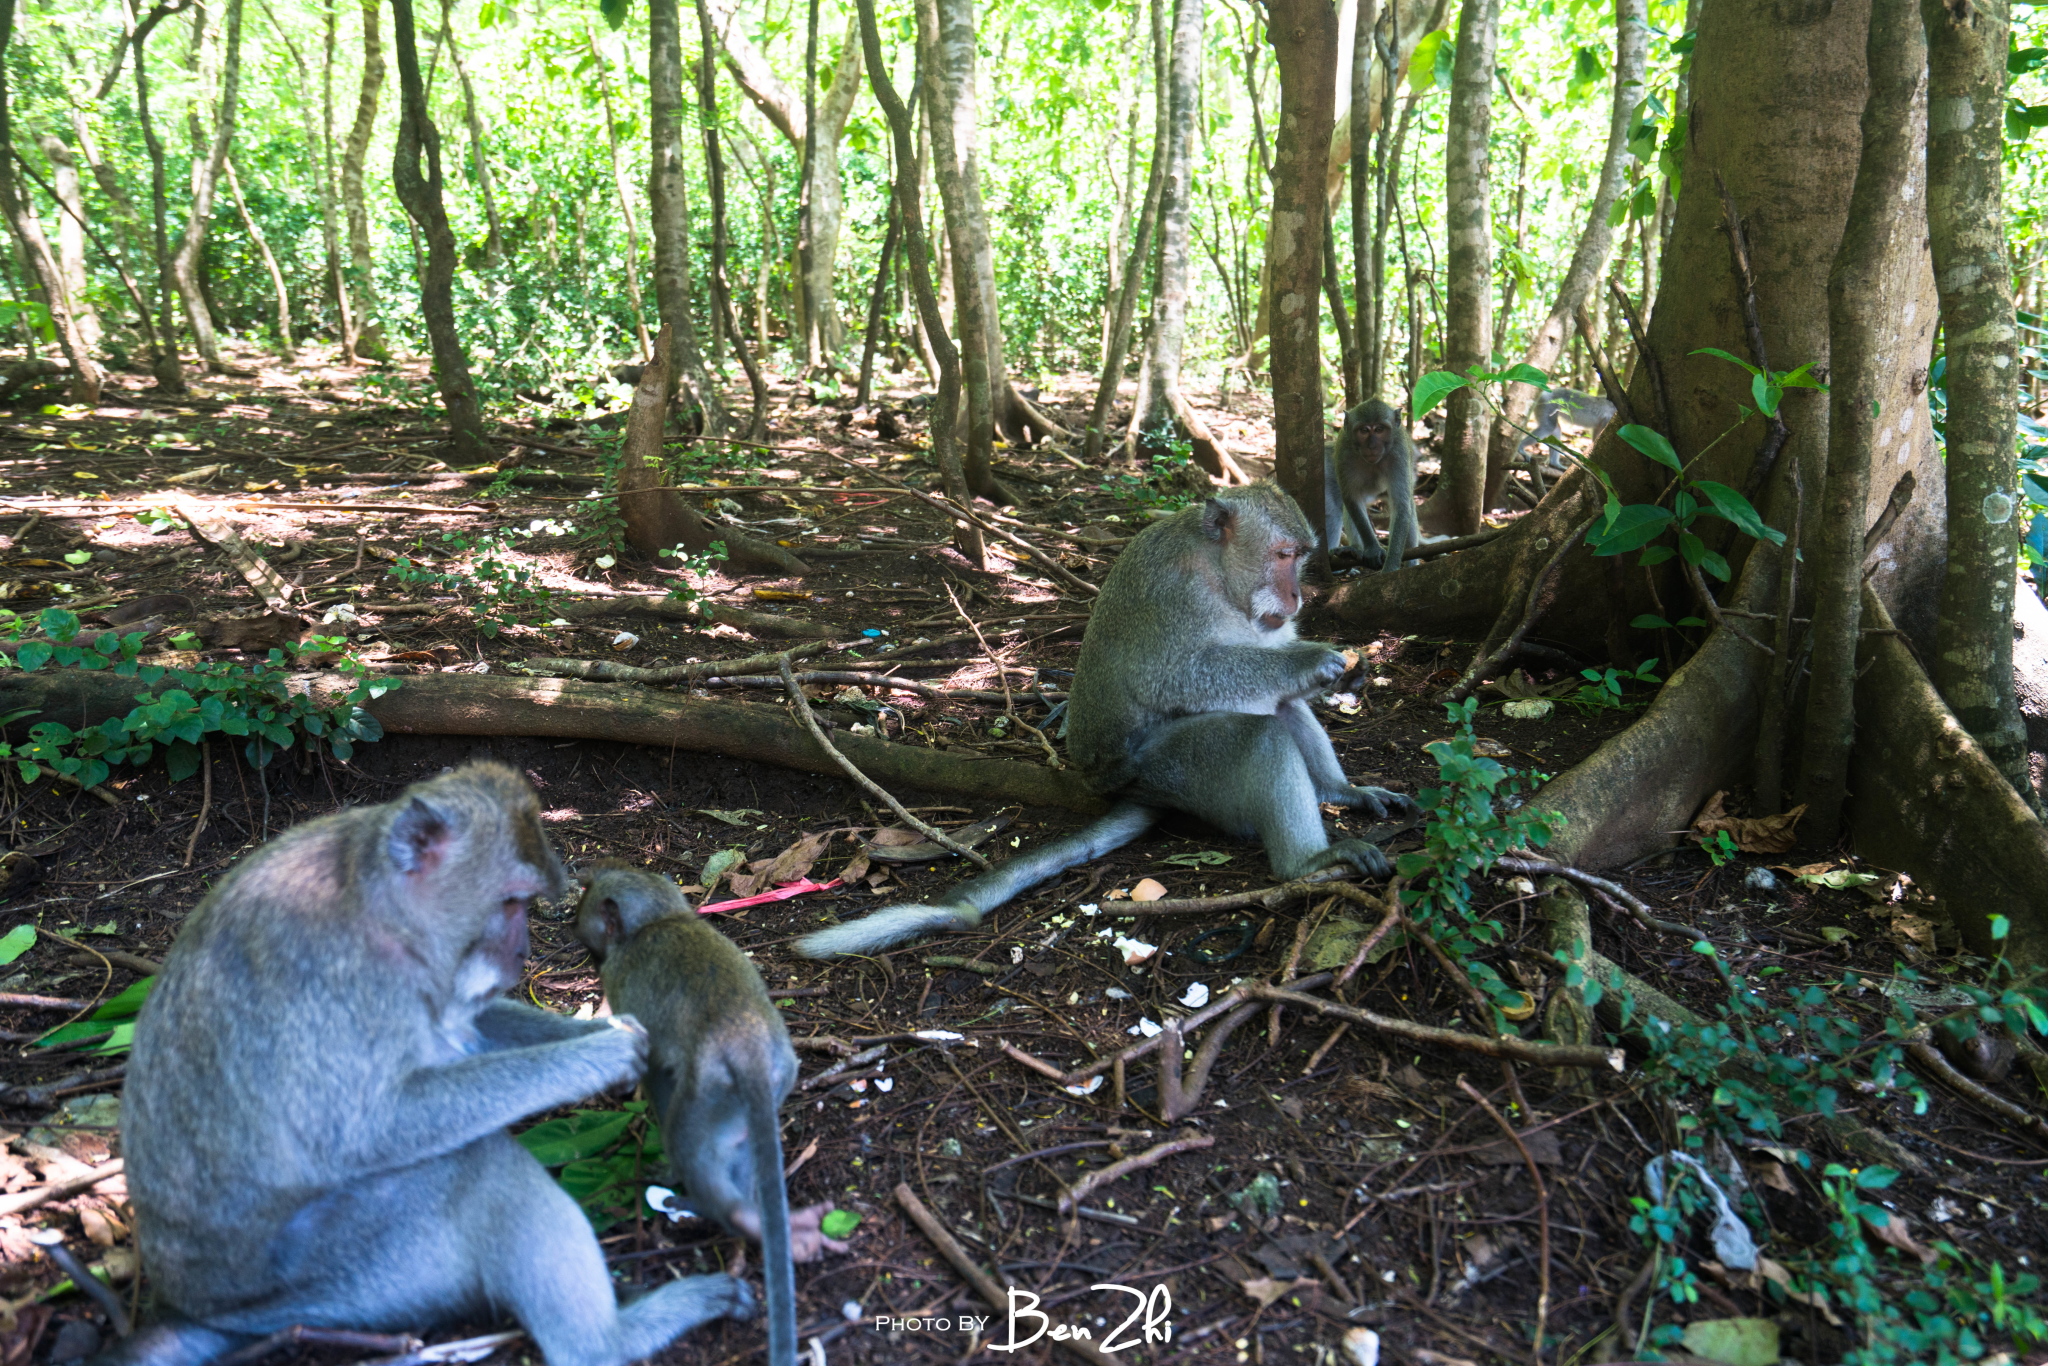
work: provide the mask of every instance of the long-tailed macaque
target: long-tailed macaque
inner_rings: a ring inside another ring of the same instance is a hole
[[[756,967],[734,942],[698,918],[683,893],[665,877],[616,863],[602,863],[582,875],[586,889],[577,909],[577,935],[599,961],[610,1008],[637,1018],[650,1032],[650,1059],[646,1083],[672,1172],[693,1210],[763,1244],[770,1366],[793,1366],[797,1354],[793,1259],[812,1260],[826,1248],[845,1249],[825,1238],[817,1225],[829,1206],[817,1205],[791,1216],[785,1186],[777,1110],[797,1079],[798,1063],[783,1021]]]
[[[616,1366],[648,1356],[707,1319],[748,1314],[752,1294],[731,1276],[702,1275],[669,1282],[621,1307],[588,1218],[506,1130],[510,1123],[637,1080],[646,1064],[647,1034],[629,1016],[582,1022],[501,997],[523,972],[529,900],[565,890],[565,872],[546,839],[534,790],[513,769],[481,762],[413,786],[389,803],[340,812],[289,831],[228,874],[188,919],[140,1016],[125,1088],[123,1142],[144,1270],[166,1317],[117,1345],[108,1360],[192,1366],[294,1325],[400,1331],[503,1310],[518,1319],[550,1366]]]
[[[1164,808],[1192,813],[1234,835],[1262,839],[1273,874],[1286,880],[1341,862],[1377,878],[1391,871],[1383,852],[1363,839],[1328,840],[1318,803],[1341,803],[1379,817],[1415,808],[1405,795],[1350,783],[1308,702],[1345,673],[1345,656],[1329,646],[1297,639],[1293,619],[1301,607],[1299,565],[1314,548],[1313,532],[1297,506],[1275,483],[1261,482],[1219,493],[1145,529],[1126,547],[1105,581],[1085,633],[1069,703],[1069,757],[1094,788],[1117,799],[1111,811],[1088,828],[1015,858],[957,887],[943,904],[890,908],[804,936],[796,948],[811,958],[876,952],[939,930],[974,928],[985,913],[1026,889],[1128,842],[1150,827]]]
[[[1597,430],[1616,418],[1616,408],[1611,401],[1603,397],[1566,388],[1556,388],[1542,392],[1537,407],[1537,424],[1521,444],[1525,447],[1534,446],[1544,447],[1563,430],[1576,432]],[[1552,467],[1562,469],[1565,464],[1563,457],[1555,448],[1549,448],[1549,462]]]
[[[1420,541],[1414,495],[1415,449],[1396,410],[1380,400],[1371,400],[1347,411],[1339,438],[1325,447],[1325,567],[1333,560],[1346,527],[1367,568],[1388,572],[1400,569],[1406,553]],[[1389,514],[1388,540],[1384,551],[1367,511],[1371,503],[1384,496]]]

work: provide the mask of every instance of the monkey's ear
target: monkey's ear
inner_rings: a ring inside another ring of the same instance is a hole
[[[1227,540],[1233,531],[1236,518],[1235,510],[1222,499],[1212,498],[1205,503],[1201,520],[1202,532],[1207,539],[1220,542]]]
[[[449,821],[438,811],[422,799],[415,797],[394,818],[389,832],[387,852],[394,866],[404,873],[410,874],[429,869],[436,864],[450,839],[451,829]]]
[[[622,917],[618,903],[615,899],[608,898],[602,903],[601,912],[607,943],[616,944],[622,942],[625,936]]]

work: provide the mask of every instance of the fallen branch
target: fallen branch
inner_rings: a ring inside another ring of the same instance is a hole
[[[76,951],[144,975],[154,975],[162,971],[162,964],[155,960],[116,949],[101,950],[45,927],[41,932],[43,936],[54,940]]]
[[[1595,518],[1588,518],[1559,540],[1548,559],[1535,575],[1518,622],[1493,646],[1495,635],[1506,623],[1516,607],[1512,599],[1506,604],[1493,630],[1475,653],[1472,662],[1455,684],[1440,697],[1445,702],[1462,702],[1483,683],[1497,674],[1518,652],[1529,631],[1551,606],[1556,596],[1556,573],[1565,556],[1591,528]]]
[[[935,844],[969,860],[984,871],[991,867],[988,860],[970,847],[955,842],[946,833],[916,817],[889,792],[869,778],[828,740],[812,711],[807,698],[794,676],[787,655],[781,658],[779,672],[795,711],[816,743],[829,754],[846,776],[888,806],[900,820]]]
[[[1203,898],[1163,899],[1149,903],[1123,902],[1111,903],[1101,908],[1100,914],[1122,918],[1199,915],[1252,906],[1271,909],[1308,897],[1318,891],[1330,891],[1354,874],[1347,868],[1333,868],[1279,885]]]
[[[798,659],[829,651],[830,643],[819,641],[796,646],[785,652],[755,655],[735,660],[717,660],[657,668],[631,666],[612,661],[543,657],[528,659],[522,667],[533,676],[566,677],[597,681],[660,684],[693,681],[714,677],[776,674],[783,658]]]
[[[958,1240],[918,1198],[907,1183],[901,1183],[894,1189],[894,1197],[909,1219],[923,1232],[984,1301],[1000,1313],[1009,1312],[1009,1300],[1002,1288],[977,1264]],[[1056,1345],[1096,1366],[1118,1366],[1117,1360],[1088,1342],[1067,1338],[1055,1340]]]
[[[1692,927],[1656,916],[1647,904],[1619,884],[1575,867],[1529,857],[1509,856],[1495,859],[1496,868],[1533,877],[1544,876],[1561,877],[1597,892],[1627,914],[1645,929],[1680,935],[1695,941],[1703,940],[1706,935]]]
[[[215,545],[226,553],[242,577],[272,610],[283,610],[294,590],[279,574],[224,521],[191,495],[180,493],[171,502],[199,538]]]
[[[1418,1042],[1449,1047],[1490,1057],[1545,1067],[1586,1067],[1607,1066],[1618,1072],[1624,1070],[1624,1050],[1585,1045],[1565,1045],[1528,1041],[1512,1035],[1491,1038],[1381,1015],[1372,1011],[1278,987],[1255,984],[1244,990],[1253,999],[1300,1007]]]
[[[1215,1136],[1206,1134],[1190,1134],[1163,1142],[1143,1152],[1087,1173],[1060,1194],[1057,1204],[1058,1213],[1071,1215],[1078,1204],[1101,1188],[1133,1172],[1149,1168],[1170,1157],[1185,1152],[1205,1150],[1215,1145]]]
[[[1931,1031],[1924,1027],[1907,1036],[1907,1052],[1920,1068],[1979,1108],[2021,1128],[2040,1141],[2048,1142],[2048,1121],[2032,1111],[1996,1093],[1957,1070],[1933,1047]]]
[[[114,1159],[89,1173],[28,1190],[0,1196],[0,1217],[18,1214],[51,1201],[67,1199],[124,1173],[123,1159]]]
[[[837,777],[843,770],[784,709],[710,700],[634,686],[506,676],[443,673],[407,678],[402,686],[363,705],[387,732],[407,734],[518,736],[545,739],[587,739],[649,746],[661,751],[708,752]],[[1065,771],[841,733],[834,744],[877,782],[965,799],[1101,813],[1105,803],[1079,777]],[[103,671],[61,670],[0,672],[0,711],[28,708],[60,715],[79,728],[127,715],[134,707],[135,682]],[[354,689],[357,680],[337,672],[293,676],[292,685],[320,705],[336,705]]]

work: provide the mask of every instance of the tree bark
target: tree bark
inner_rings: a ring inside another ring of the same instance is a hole
[[[1334,121],[1338,21],[1330,0],[1274,0],[1268,11],[1268,36],[1274,47],[1280,75],[1280,111],[1276,135],[1266,289],[1272,304],[1271,357],[1275,436],[1275,477],[1308,517],[1320,541],[1325,538],[1323,484],[1324,456],[1320,308],[1327,199],[1325,173]]]
[[[945,327],[934,284],[931,254],[921,199],[922,162],[915,152],[911,115],[892,85],[882,49],[872,0],[857,0],[862,42],[870,84],[891,129],[896,178],[893,192],[903,229],[911,279],[926,340],[936,362],[935,395],[929,427],[930,444],[948,496],[964,507],[972,502],[956,445],[961,358]],[[986,551],[978,526],[962,517],[954,522],[954,544],[977,567],[986,567]]]
[[[452,285],[457,262],[456,246],[442,197],[443,178],[439,133],[428,113],[417,54],[412,0],[393,0],[394,37],[400,81],[401,113],[393,170],[394,187],[401,203],[426,240],[427,252],[421,283],[421,310],[429,340],[433,374],[448,418],[450,451],[462,462],[482,461],[492,456],[484,433],[480,405],[454,315]]]
[[[1811,675],[1803,735],[1798,793],[1809,809],[1800,833],[1806,845],[1830,849],[1836,844],[1856,727],[1855,696],[1864,559],[1864,512],[1869,500],[1873,448],[1896,419],[1883,406],[1893,375],[1921,359],[1918,353],[1900,354],[1904,337],[1891,326],[1899,310],[1897,272],[1887,268],[1902,254],[1901,241],[1919,238],[1926,223],[1907,208],[1924,202],[1925,157],[1919,132],[1926,112],[1920,85],[1928,54],[1916,0],[1873,0],[1867,45],[1868,94],[1861,120],[1862,149],[1844,232],[1828,282],[1830,379],[1827,475],[1814,515],[1804,519],[1813,594]]]
[[[43,288],[59,342],[71,366],[70,393],[74,402],[96,406],[104,380],[90,353],[88,342],[74,314],[59,266],[51,254],[37,217],[17,192],[12,165],[0,164],[0,207],[28,259],[28,267]],[[0,0],[0,158],[12,147],[10,96],[5,61],[12,37],[15,17],[15,0]]]
[[[75,155],[60,137],[45,131],[35,139],[51,165],[53,194],[60,208],[57,220],[55,261],[64,286],[68,308],[88,348],[97,346],[103,329],[96,310],[86,295],[88,275],[85,257],[85,216]]]
[[[1137,298],[1142,287],[1162,201],[1170,124],[1170,39],[1165,20],[1165,0],[1150,0],[1155,97],[1154,142],[1147,178],[1147,189],[1129,255],[1125,261],[1094,403],[1086,430],[1084,456],[1091,462],[1101,457],[1110,412],[1119,389],[1124,360],[1130,345]],[[1123,448],[1134,458],[1135,442],[1126,441]]]
[[[1460,17],[1446,140],[1447,300],[1444,333],[1444,368],[1461,375],[1490,361],[1490,293],[1492,258],[1488,155],[1501,0],[1464,0]],[[1424,531],[1463,535],[1476,534],[1482,521],[1486,468],[1486,409],[1476,388],[1468,385],[1449,396],[1440,450],[1441,472],[1437,488],[1420,513]]]
[[[717,100],[713,26],[706,6],[699,0],[700,56],[698,72],[700,106],[702,110],[707,179],[712,215],[711,283],[714,302],[732,346],[748,377],[753,402],[747,440],[758,443],[768,439],[766,413],[768,390],[765,378],[739,323],[733,304],[726,270],[727,250],[727,216]]]
[[[975,17],[972,0],[919,0],[918,16],[925,71],[925,104],[937,152],[933,172],[945,209],[945,225],[951,252],[966,415],[965,477],[970,491],[1000,505],[1015,505],[1020,499],[994,476],[992,467],[998,391],[1007,384],[993,278],[993,255],[978,181],[978,111]]]
[[[273,287],[280,358],[289,363],[296,360],[289,297],[284,275],[256,219],[249,210],[242,192],[232,159],[223,163],[228,185],[245,230],[261,257]]]
[[[1957,717],[2018,791],[2033,797],[2027,773],[2025,735],[2013,688],[2012,623],[2019,536],[2012,520],[2019,509],[2015,452],[2017,349],[2002,197],[2002,139],[2010,20],[2007,0],[1965,0],[1955,5],[1922,0],[1929,59],[1928,218],[1948,364],[1948,554],[1942,589],[1932,680]]]
[[[264,10],[288,54],[299,77],[301,97],[297,102],[309,173],[320,208],[325,286],[332,292],[344,342],[352,334],[353,322],[341,260],[341,218],[335,183],[332,128],[333,118],[332,73],[338,12],[331,4],[325,8],[325,51],[320,83],[321,101],[318,119],[310,93],[314,88],[308,62],[267,1]]]
[[[1585,225],[1549,313],[1529,341],[1522,362],[1548,373],[1555,365],[1571,332],[1573,317],[1598,286],[1611,249],[1614,230],[1608,217],[1624,186],[1629,163],[1628,129],[1643,95],[1648,43],[1647,0],[1615,0],[1616,56],[1608,142],[1596,191]],[[1487,450],[1483,508],[1490,511],[1498,504],[1502,485],[1529,426],[1538,394],[1532,384],[1506,384],[1502,415],[1493,421]]]
[[[1378,313],[1381,288],[1374,257],[1373,188],[1371,176],[1371,143],[1376,111],[1371,95],[1371,78],[1375,66],[1379,0],[1353,0],[1354,30],[1349,88],[1350,106],[1344,121],[1349,131],[1350,199],[1352,234],[1354,330],[1358,359],[1358,388],[1363,397],[1377,397],[1380,370],[1373,322]]]
[[[661,324],[673,329],[676,363],[669,375],[687,404],[696,410],[698,427],[707,435],[722,435],[730,425],[723,398],[709,372],[698,344],[689,274],[691,241],[682,138],[684,119],[679,6],[676,0],[649,0],[649,90],[651,162],[648,190],[655,255],[655,287]]]
[[[374,131],[379,95],[386,71],[379,30],[379,0],[362,0],[363,66],[356,115],[344,147],[341,169],[341,196],[347,223],[349,251],[348,290],[352,303],[343,313],[352,317],[355,331],[344,339],[347,355],[382,362],[389,360],[389,349],[376,285],[364,180],[369,145]]]
[[[172,273],[172,249],[170,244],[166,154],[149,105],[150,93],[146,59],[146,42],[155,26],[175,11],[159,4],[137,27],[131,38],[137,117],[151,165],[152,248],[157,277],[158,342],[151,366],[158,388],[167,394],[182,395],[187,391],[178,349],[179,336],[173,302],[178,292]]]

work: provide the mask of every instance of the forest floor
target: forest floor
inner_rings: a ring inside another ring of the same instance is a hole
[[[1548,1283],[1546,1361],[1620,1362],[1645,1324],[1765,1319],[1789,1361],[1841,1361],[1853,1322],[1716,1261],[1705,1216],[1677,1226],[1695,1303],[1655,1294],[1637,1218],[1647,1160],[1683,1144],[1700,1122],[1643,1064],[1589,1079],[1521,1068],[1518,1097],[1493,1061],[1287,1010],[1239,1030],[1189,1119],[1164,1126],[1153,1059],[1082,1095],[1019,1062],[1006,1045],[1066,1069],[1127,1050],[1206,992],[1307,970],[1350,907],[1341,899],[1152,921],[1109,918],[1144,878],[1179,899],[1269,886],[1259,850],[1182,820],[1007,906],[984,932],[830,966],[796,958],[788,941],[825,921],[941,890],[954,868],[874,863],[857,883],[720,915],[782,1002],[807,1077],[785,1108],[792,1204],[830,1201],[861,1216],[848,1251],[799,1268],[800,1330],[832,1363],[1067,1361],[1047,1340],[1003,1356],[1008,1326],[954,1272],[893,1194],[904,1183],[997,1280],[1036,1296],[1045,1320],[1106,1339],[1145,1294],[1172,1336],[1119,1354],[1132,1363],[1353,1362],[1347,1331],[1376,1329],[1384,1359],[1421,1366],[1528,1361],[1540,1291]],[[0,508],[7,606],[102,612],[141,600],[212,643],[244,638],[255,651],[346,631],[345,656],[386,675],[504,672],[532,656],[598,658],[645,666],[759,654],[781,640],[670,619],[559,623],[547,603],[669,589],[672,570],[597,562],[589,500],[618,424],[562,415],[502,426],[504,469],[465,476],[435,459],[436,422],[404,399],[422,376],[308,360],[243,378],[203,377],[190,399],[158,400],[144,377],[118,373],[97,412],[25,403],[0,420]],[[120,1057],[29,1046],[82,1008],[23,1004],[22,995],[103,1003],[161,957],[204,890],[270,834],[346,804],[381,801],[447,765],[494,756],[531,777],[564,858],[620,857],[697,883],[725,850],[760,864],[812,836],[805,872],[830,880],[891,817],[849,783],[715,755],[602,742],[390,736],[344,762],[297,747],[258,771],[225,742],[210,746],[210,781],[171,782],[161,765],[115,769],[103,800],[0,768],[5,839],[35,873],[0,867],[0,924],[43,933],[0,977],[0,1366],[81,1356],[100,1320],[27,1239],[39,1226],[59,1229],[133,1294],[135,1265],[120,1179],[35,1204],[35,1193],[116,1156]],[[814,687],[827,722],[875,724],[898,742],[1039,763],[1042,698],[1073,666],[1088,603],[1000,548],[984,573],[951,549],[941,516],[876,477],[933,487],[915,392],[890,388],[873,411],[778,382],[766,462],[677,447],[676,481],[710,484],[709,512],[817,557],[807,578],[696,577],[706,601],[819,622],[855,648],[806,660],[805,668],[893,669],[943,689],[1012,690],[1016,702]],[[1617,875],[1661,916],[1694,924],[1776,1003],[1816,986],[1853,1035],[1879,1039],[1902,959],[1934,977],[1972,971],[1898,905],[1898,879],[1843,891],[1760,871],[1770,856],[1715,862],[1674,835],[1674,850]],[[1843,1095],[1840,1106],[1926,1164],[1880,1194],[1911,1248],[1944,1239],[1974,1274],[2002,1258],[2008,1283],[2048,1251],[2047,1150],[1935,1088],[1926,1114],[1900,1095]],[[1301,629],[1364,655],[1358,686],[1319,709],[1352,776],[1414,794],[1437,779],[1426,744],[1452,732],[1434,695],[1466,665],[1471,641],[1350,637],[1311,607]],[[1772,1266],[1833,1254],[1822,1164],[1847,1160],[1809,1115],[1782,1114],[1783,1135],[1703,1152],[1741,1187]],[[1087,538],[1130,534],[1162,491],[1043,450],[1003,452],[1020,525],[1059,532],[1065,567],[1095,580],[1108,565]],[[732,1263],[741,1247],[706,1224],[652,1217],[629,1179],[594,1202],[622,1290]],[[1632,720],[1633,710],[1562,704],[1545,719],[1510,720],[1490,692],[1476,729],[1510,767],[1562,772]],[[1385,1016],[1458,1029],[1470,1001],[1412,944],[1373,963],[1347,999]],[[1728,994],[1687,943],[1596,915],[1598,948],[1641,979],[1710,1016]],[[1540,1008],[1560,982],[1528,884],[1482,881],[1479,914],[1504,930],[1492,963]],[[536,911],[528,989],[543,1005],[587,1012],[601,989],[561,904]],[[291,615],[269,615],[228,556],[148,507],[176,491],[213,511],[293,585]],[[1075,1220],[1052,1203],[1087,1171],[1187,1134],[1207,1139],[1092,1192]],[[1197,395],[1206,417],[1239,451],[1271,450],[1262,398]],[[724,1365],[758,1357],[758,1323],[705,1328],[658,1359]],[[488,636],[474,613],[482,559],[525,571],[553,597],[509,597]],[[1023,809],[987,849],[1077,827],[1070,812]],[[949,826],[999,814],[907,790],[894,795]],[[1919,1262],[1887,1248],[1875,1274],[1894,1296],[1919,1283]],[[1040,401],[1078,427],[1085,381],[1078,376]],[[1514,1124],[1532,1166],[1459,1084],[1467,1080]],[[268,1359],[341,1363],[361,1353],[296,1345]],[[617,1147],[571,1171],[587,1183],[622,1174]],[[1133,968],[1108,927],[1159,946]],[[837,1045],[884,1052],[829,1078]],[[407,583],[391,573],[399,554],[443,577]],[[1679,1350],[1740,1361],[1704,1333]],[[480,536],[532,531],[480,556]]]

